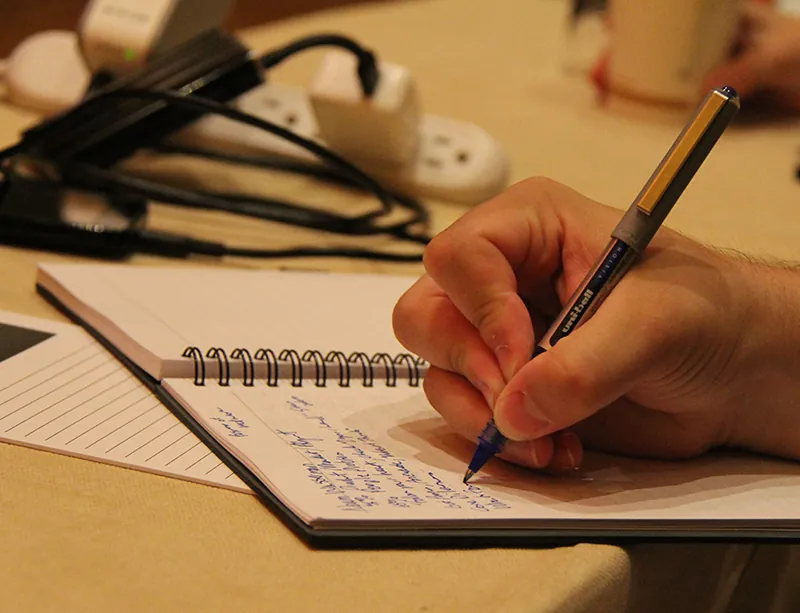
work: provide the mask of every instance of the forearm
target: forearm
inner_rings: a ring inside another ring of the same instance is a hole
[[[747,292],[750,303],[750,314],[741,335],[742,374],[741,387],[737,385],[731,441],[734,445],[762,452],[800,460],[800,269],[749,262],[741,262],[743,291]]]

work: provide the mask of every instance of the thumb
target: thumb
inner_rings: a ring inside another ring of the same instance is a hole
[[[572,426],[599,411],[630,391],[640,377],[648,372],[657,356],[662,354],[653,332],[659,329],[637,309],[626,308],[621,303],[625,297],[618,294],[609,297],[594,317],[569,336],[563,338],[551,349],[525,364],[508,383],[495,404],[494,413],[495,422],[502,433],[511,440],[531,440]],[[621,339],[625,339],[624,349],[620,351]]]

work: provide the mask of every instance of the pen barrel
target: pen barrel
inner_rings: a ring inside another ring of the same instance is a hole
[[[588,273],[572,295],[564,308],[538,345],[542,350],[549,350],[560,340],[572,333],[592,317],[611,291],[636,260],[638,253],[622,240],[612,239],[594,266]]]

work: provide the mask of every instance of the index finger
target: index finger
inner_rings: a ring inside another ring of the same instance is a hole
[[[455,306],[478,331],[482,339],[495,355],[507,381],[530,358],[535,340],[529,311],[519,294],[518,273],[524,269],[526,279],[550,280],[559,268],[563,229],[551,206],[552,190],[560,188],[555,183],[542,179],[532,179],[511,188],[488,203],[471,211],[433,239],[424,252],[424,265],[429,275],[447,294]]]

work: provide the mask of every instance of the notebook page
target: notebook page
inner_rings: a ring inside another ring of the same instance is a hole
[[[285,504],[306,521],[316,525],[358,526],[383,524],[471,525],[495,522],[508,526],[541,526],[553,521],[586,527],[605,521],[617,526],[636,521],[656,521],[665,527],[677,522],[743,522],[759,525],[777,520],[788,526],[800,526],[800,464],[742,455],[713,455],[690,462],[651,462],[598,455],[590,456],[582,472],[560,477],[537,474],[494,460],[469,486],[462,483],[463,472],[475,446],[452,432],[426,401],[420,389],[407,386],[365,388],[266,386],[247,387],[238,382],[226,387],[211,385],[196,388],[190,380],[168,380],[164,384],[212,434],[256,473]]]
[[[12,443],[246,492],[250,489],[210,452],[147,388],[85,332],[74,326],[0,312],[0,359],[0,441]]]
[[[224,348],[228,353],[239,346],[254,351],[260,348],[282,349],[332,351],[394,354],[403,351],[392,332],[391,315],[396,300],[413,283],[413,278],[382,275],[271,271],[210,268],[164,268],[93,264],[42,264],[39,269],[37,281],[150,374],[159,379],[169,376],[192,377],[193,362],[180,356],[187,346]]]

